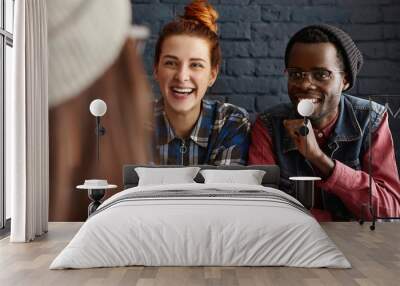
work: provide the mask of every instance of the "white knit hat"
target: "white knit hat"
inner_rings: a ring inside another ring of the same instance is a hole
[[[49,62],[49,105],[53,106],[61,103],[89,87],[97,79],[112,65],[119,55],[130,30],[131,24],[131,5],[129,0],[47,0]]]

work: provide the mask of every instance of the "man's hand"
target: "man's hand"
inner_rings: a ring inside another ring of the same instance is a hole
[[[311,161],[322,156],[322,151],[319,146],[316,140],[313,130],[311,122],[308,120],[307,126],[309,131],[307,136],[302,136],[300,133],[300,129],[304,123],[304,119],[296,119],[294,120],[284,120],[283,123],[288,133],[296,145],[299,151],[306,159]]]
[[[300,129],[304,123],[304,119],[295,119],[293,120],[284,120],[283,124],[289,135],[292,139],[297,147],[299,152],[314,166],[318,169],[321,174],[326,178],[331,174],[333,170],[335,165],[334,161],[325,154],[321,149],[318,144],[313,131],[312,125],[310,121],[308,121],[307,125],[309,132],[305,137],[300,134]]]

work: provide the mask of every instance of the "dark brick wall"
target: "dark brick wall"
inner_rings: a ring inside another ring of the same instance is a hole
[[[283,75],[283,54],[289,37],[300,28],[308,24],[324,22],[339,26],[351,35],[363,53],[366,61],[355,86],[349,93],[360,96],[366,96],[370,94],[400,94],[400,0],[215,0],[211,2],[220,14],[219,23],[223,60],[219,77],[209,94],[244,107],[250,112],[259,112],[274,103],[287,100],[285,79]],[[151,78],[155,42],[162,26],[175,16],[183,13],[183,6],[190,1],[178,0],[132,0],[135,23],[148,25],[152,31],[152,37],[147,43],[144,56],[147,70]],[[154,85],[155,94],[159,89]]]
[[[218,80],[210,91],[210,95],[246,108],[251,113],[260,112],[270,105],[287,100],[285,79],[283,75],[284,65],[283,56],[287,41],[291,35],[305,25],[324,22],[339,26],[349,33],[364,54],[365,64],[359,76],[358,81],[349,93],[362,97],[379,94],[400,95],[400,0],[216,0],[212,1],[220,15],[219,22],[223,58],[223,62]],[[190,1],[176,0],[132,0],[135,23],[148,25],[152,31],[152,38],[147,42],[144,58],[147,70],[151,78],[155,41],[162,25],[177,15],[183,14],[183,6]],[[400,135],[400,113],[397,118],[391,117],[391,126],[397,145]],[[400,98],[390,101],[394,112],[398,111]],[[157,85],[153,84],[156,95],[159,93]],[[400,158],[400,148],[397,148],[397,157]]]

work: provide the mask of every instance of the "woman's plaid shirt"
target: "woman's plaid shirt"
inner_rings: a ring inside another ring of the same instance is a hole
[[[231,104],[202,99],[202,110],[197,122],[191,133],[190,137],[185,139],[178,138],[169,123],[164,108],[163,100],[161,99],[155,103],[155,121],[154,158],[156,164],[167,165],[200,165],[204,164],[213,165],[245,165],[247,162],[247,158],[249,143],[250,123],[248,113],[243,109]]]

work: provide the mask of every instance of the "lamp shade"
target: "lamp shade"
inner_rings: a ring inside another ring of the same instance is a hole
[[[314,111],[314,105],[310,99],[304,99],[299,102],[297,108],[298,113],[302,116],[307,117],[311,116]]]
[[[95,117],[100,117],[104,115],[105,114],[107,110],[107,106],[105,102],[104,101],[99,99],[94,99],[90,104],[90,108],[89,108],[92,115],[97,116]]]

